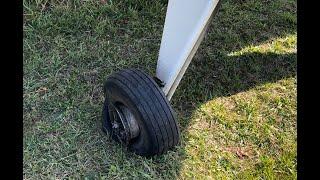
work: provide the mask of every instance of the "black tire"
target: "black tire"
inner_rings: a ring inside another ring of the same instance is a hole
[[[180,135],[179,129],[176,120],[175,114],[164,94],[153,79],[148,75],[142,71],[137,69],[126,69],[113,74],[108,78],[104,86],[105,98],[103,113],[103,127],[104,131],[111,135],[112,138],[118,142],[122,142],[119,137],[114,135],[112,123],[115,119],[115,117],[111,115],[112,108],[114,108],[115,104],[121,104],[130,110],[136,121],[139,127],[139,136],[129,140],[126,145],[130,151],[142,156],[150,156],[162,154],[171,149],[179,143]]]

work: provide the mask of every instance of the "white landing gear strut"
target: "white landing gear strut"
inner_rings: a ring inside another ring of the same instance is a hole
[[[128,69],[122,70],[109,76],[104,86],[105,100],[103,110],[103,114],[102,129],[109,134],[112,139],[125,145],[131,151],[139,155],[146,156],[150,156],[162,154],[178,145],[180,137],[180,133],[175,114],[172,109],[169,102],[182,78],[203,38],[211,18],[215,13],[219,6],[221,0],[169,0],[157,66],[156,73],[157,78],[163,83],[162,89],[149,75],[137,69]]]
[[[157,77],[165,83],[163,90],[169,100],[170,100],[193,57],[204,36],[206,30],[210,21],[210,17],[214,14],[215,8],[217,7],[219,0],[169,0],[163,34],[157,66]]]

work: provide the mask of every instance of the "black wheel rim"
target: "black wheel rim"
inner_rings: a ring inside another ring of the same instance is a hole
[[[117,102],[111,105],[110,112],[110,116],[111,116],[110,120],[111,124],[112,134],[115,135],[118,140],[127,145],[129,144],[131,140],[138,137],[140,132],[139,126],[138,125],[133,114],[131,113],[130,109],[121,103]]]

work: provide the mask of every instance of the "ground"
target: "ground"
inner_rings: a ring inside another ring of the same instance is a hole
[[[167,0],[152,1],[140,0],[70,1],[66,0],[56,1],[40,0],[32,1],[24,0],[23,46],[24,66],[23,86],[24,90],[24,114],[23,171],[24,179],[152,179],[296,179],[297,175],[296,92],[296,49],[297,39],[296,0],[224,0],[220,10],[213,19],[206,36],[189,67],[172,99],[172,105],[177,114],[179,125],[181,129],[181,144],[173,150],[163,155],[148,159],[129,152],[101,132],[101,113],[104,99],[102,89],[104,81],[111,73],[127,67],[139,68],[154,76],[166,10]]]

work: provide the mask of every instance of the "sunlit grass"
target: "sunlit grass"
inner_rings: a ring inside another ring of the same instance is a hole
[[[244,48],[238,51],[232,52],[227,55],[229,56],[239,56],[243,55],[247,53],[268,53],[281,54],[296,53],[297,49],[297,35],[295,34],[291,35],[288,35],[282,38],[275,38],[268,41],[259,45],[252,45]]]
[[[287,78],[274,83],[268,83],[231,96],[216,98],[207,102],[194,111],[190,124],[187,131],[185,146],[187,157],[183,162],[181,173],[185,176],[200,179],[211,177],[211,178],[224,177],[252,178],[258,176],[265,179],[280,177],[296,177],[296,88],[296,82],[295,78]]]

